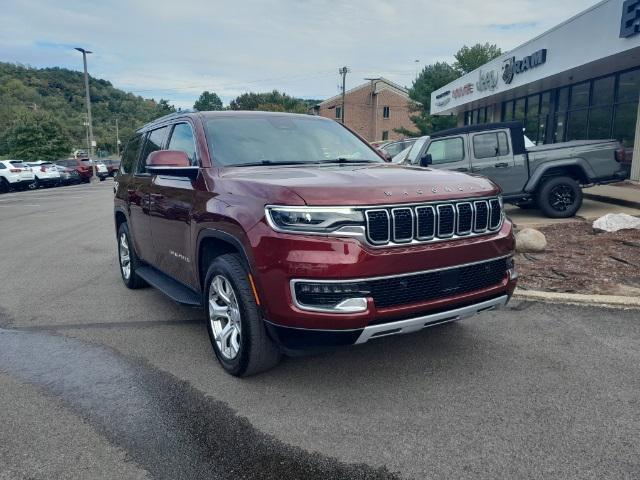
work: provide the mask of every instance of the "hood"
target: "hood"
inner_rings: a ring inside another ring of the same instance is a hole
[[[270,190],[279,191],[284,187],[302,198],[307,205],[365,205],[424,202],[494,195],[500,191],[492,182],[482,177],[444,170],[388,164],[353,165],[343,164],[341,165],[321,165],[278,167],[272,166],[227,168],[220,176],[226,182],[238,182],[253,190]],[[265,197],[270,198],[267,191]]]

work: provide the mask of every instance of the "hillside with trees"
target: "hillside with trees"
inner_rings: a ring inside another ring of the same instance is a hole
[[[86,116],[84,81],[83,73],[60,68],[47,68],[39,69],[8,63],[0,63],[0,156],[28,159],[53,159],[67,156],[74,148],[86,149]],[[90,78],[94,138],[98,149],[109,154],[114,152],[116,139],[115,120],[118,119],[120,138],[123,143],[144,123],[175,110],[166,100],[146,99],[116,88],[107,80]]]

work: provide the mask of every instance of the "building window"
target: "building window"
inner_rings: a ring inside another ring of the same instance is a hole
[[[340,106],[336,106],[335,109],[335,118],[340,119],[342,118],[342,107]]]
[[[383,109],[383,118],[388,119],[390,116],[390,107],[388,106],[384,106]]]
[[[382,132],[382,140],[388,140],[389,138],[389,132],[385,130],[385,131]]]

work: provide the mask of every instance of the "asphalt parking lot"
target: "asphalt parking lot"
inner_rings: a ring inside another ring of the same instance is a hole
[[[278,368],[256,377],[237,379],[224,374],[214,361],[201,311],[177,305],[154,289],[131,291],[123,287],[117,269],[112,211],[112,182],[0,195],[0,272],[0,479],[79,478],[267,478],[271,479],[380,478],[486,478],[639,479],[640,475],[640,312],[514,302],[508,308],[416,334],[389,338],[326,354],[284,360]]]

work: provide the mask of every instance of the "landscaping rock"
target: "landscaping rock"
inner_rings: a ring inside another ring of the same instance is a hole
[[[516,234],[516,250],[519,252],[541,252],[545,251],[547,244],[546,236],[538,230],[530,228],[526,228]]]
[[[598,232],[615,232],[619,230],[630,229],[640,229],[640,218],[635,217],[624,213],[619,213],[617,214],[607,214],[599,218],[593,222],[593,229]]]

